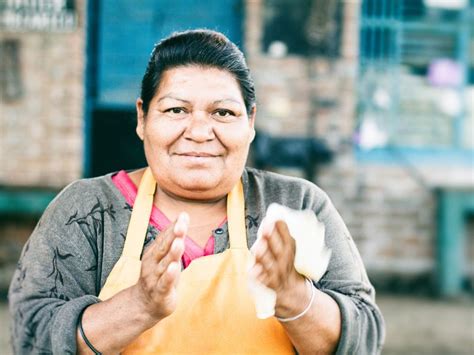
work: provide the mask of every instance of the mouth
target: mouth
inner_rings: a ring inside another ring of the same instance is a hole
[[[188,152],[176,153],[176,155],[184,157],[203,158],[214,158],[219,156],[218,154],[214,154],[206,152],[197,152],[191,151],[193,152]]]

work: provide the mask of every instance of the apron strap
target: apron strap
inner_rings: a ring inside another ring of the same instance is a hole
[[[132,214],[128,228],[127,235],[122,255],[138,260],[140,260],[140,256],[142,252],[144,240],[146,236],[153,203],[154,194],[156,189],[156,182],[149,167],[147,167],[142,177],[134,204]],[[247,249],[247,240],[245,218],[245,203],[242,183],[240,179],[227,196],[227,206],[228,226],[230,242],[230,247],[234,249]]]
[[[144,241],[146,236],[153,205],[153,200],[156,187],[156,182],[149,167],[147,167],[141,179],[137,195],[135,200],[131,217],[128,227],[126,238],[122,255],[138,260],[140,260],[140,256],[142,252]]]
[[[247,249],[247,237],[245,219],[245,203],[242,183],[240,179],[227,196],[227,207],[228,227],[230,243],[230,248],[235,249]]]

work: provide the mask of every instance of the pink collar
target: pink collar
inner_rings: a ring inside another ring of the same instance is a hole
[[[188,236],[185,239],[185,251],[182,260],[185,268],[195,259],[199,257],[214,254],[214,247],[215,241],[213,235],[211,235],[203,249]],[[133,207],[137,192],[137,187],[131,179],[127,172],[122,170],[111,177],[114,184],[124,197],[127,203],[128,204]],[[172,223],[161,210],[155,206],[153,206],[150,218],[150,224],[151,224],[160,231],[164,230]],[[224,219],[217,228],[219,228],[225,223],[227,219]]]

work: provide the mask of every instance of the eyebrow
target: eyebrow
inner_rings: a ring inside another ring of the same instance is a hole
[[[190,101],[177,97],[172,94],[167,94],[157,100],[157,104],[158,103],[165,99],[171,99],[184,102],[186,103],[190,103]]]
[[[171,99],[187,103],[191,103],[190,102],[189,100],[182,99],[178,97],[174,96],[174,94],[167,94],[157,100],[157,104],[158,103],[165,99]],[[218,104],[223,102],[228,101],[239,104],[240,106],[241,102],[232,98],[223,98],[225,99],[216,100],[212,103],[214,104]]]
[[[217,100],[212,103],[216,104],[221,103],[227,101],[228,101],[236,103],[240,105],[241,103],[240,101],[230,98],[224,98],[226,99]]]

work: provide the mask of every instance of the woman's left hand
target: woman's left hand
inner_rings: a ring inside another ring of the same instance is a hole
[[[300,301],[307,305],[308,291],[306,284],[305,278],[296,271],[294,264],[296,246],[294,238],[291,237],[286,223],[282,221],[278,221],[274,224],[269,224],[263,229],[261,239],[252,247],[252,251],[255,257],[255,263],[250,272],[255,279],[264,285],[274,290],[277,294],[276,307],[275,306],[276,314],[280,317],[287,317],[295,315],[301,307]]]

